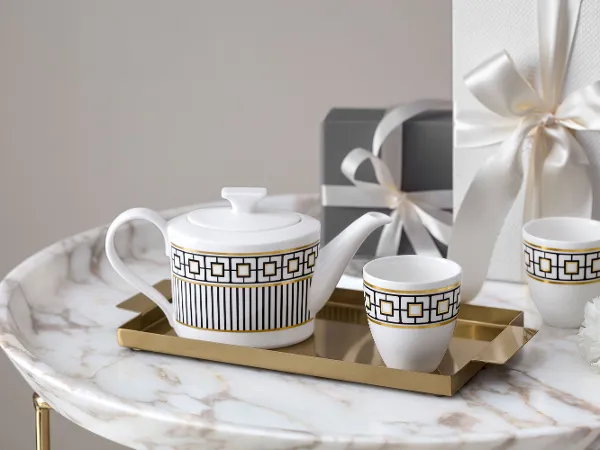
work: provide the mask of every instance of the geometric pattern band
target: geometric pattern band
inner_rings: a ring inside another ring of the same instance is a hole
[[[173,275],[172,282],[173,303],[177,321],[191,327],[209,330],[226,331],[243,331],[247,332],[276,330],[298,326],[310,320],[307,298],[312,278],[290,283],[264,287],[238,287],[214,286],[187,282]]]
[[[557,250],[548,250],[535,247],[524,241],[524,261],[526,272],[535,278],[557,283],[567,283],[572,282],[576,283],[600,281],[600,251],[569,252]]]
[[[319,243],[317,242],[303,248],[293,249],[284,253],[277,253],[262,255],[220,255],[196,253],[173,246],[171,248],[171,268],[173,273],[179,277],[189,281],[236,285],[240,285],[283,282],[304,278],[313,274],[319,250]]]
[[[368,317],[378,322],[395,326],[405,326],[413,328],[443,324],[452,320],[458,315],[460,299],[460,285],[451,286],[446,290],[420,294],[411,294],[383,292],[372,286],[364,284],[365,307]]]

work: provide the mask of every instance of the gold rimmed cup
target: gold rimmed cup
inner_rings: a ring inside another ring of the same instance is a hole
[[[577,328],[582,324],[586,302],[600,295],[600,222],[590,219],[566,217],[550,217],[531,221],[523,226],[523,245],[524,267],[531,296],[545,323],[552,326],[563,328]]]
[[[449,346],[458,315],[460,300],[461,269],[459,265],[447,259],[416,255],[402,255],[380,258],[372,261],[365,265],[363,269],[365,308],[372,336],[383,360],[388,367],[423,372],[432,372],[438,367]]]

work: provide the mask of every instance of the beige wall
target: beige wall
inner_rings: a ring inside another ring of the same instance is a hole
[[[164,208],[217,198],[221,185],[264,184],[273,193],[318,191],[320,122],[332,106],[383,106],[420,97],[450,98],[451,0],[239,0],[235,1],[165,0],[0,0],[0,194],[2,213],[0,273],[4,273],[29,254],[62,237],[111,220],[120,211],[133,206]],[[33,448],[29,391],[4,357],[0,357],[0,432],[0,449],[21,450]],[[82,438],[90,442],[88,450],[113,446],[61,420],[54,425],[57,450],[83,449]]]

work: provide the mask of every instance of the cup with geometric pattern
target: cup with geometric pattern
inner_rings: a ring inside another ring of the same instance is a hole
[[[550,217],[531,221],[523,226],[523,245],[524,265],[530,294],[544,322],[551,326],[562,328],[578,328],[583,322],[585,304],[600,294],[600,240],[600,222],[589,219],[569,217]]]
[[[447,259],[417,255],[400,255],[376,259],[366,264],[363,269],[365,307],[370,330],[379,353],[387,367],[429,373],[436,370],[449,347],[454,330],[459,309],[462,270],[459,265]]]

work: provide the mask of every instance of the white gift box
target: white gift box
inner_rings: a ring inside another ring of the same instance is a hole
[[[550,73],[557,60],[550,55],[571,48],[562,87],[558,86],[557,104],[576,91],[589,87],[574,108],[589,119],[584,131],[573,131],[575,120],[561,122],[553,116],[555,110],[543,111],[532,120],[547,121],[551,131],[555,120],[576,138],[590,163],[585,167],[590,182],[589,195],[577,197],[570,189],[585,189],[578,181],[588,177],[578,175],[584,161],[577,160],[550,183],[536,185],[530,192],[535,207],[525,206],[525,185],[529,182],[535,184],[536,179],[528,170],[530,153],[536,149],[530,136],[517,151],[523,159],[523,183],[515,200],[507,213],[499,234],[492,231],[488,232],[488,241],[496,240],[487,277],[492,279],[523,282],[521,229],[524,219],[545,215],[548,210],[554,215],[589,215],[590,202],[586,203],[593,191],[593,217],[600,218],[600,134],[599,129],[600,113],[594,93],[600,94],[599,85],[590,86],[600,78],[600,0],[453,0],[453,85],[455,130],[454,147],[453,203],[456,219],[454,233],[460,235],[451,242],[449,258],[479,267],[465,270],[465,275],[472,283],[467,297],[475,295],[489,259],[474,236],[471,249],[466,249],[466,232],[457,231],[457,225],[466,228],[467,221],[475,232],[493,222],[503,222],[500,217],[492,218],[496,205],[490,204],[475,217],[470,217],[461,210],[465,196],[477,173],[499,152],[519,124],[502,127],[503,138],[495,139],[491,124],[499,118],[497,125],[502,125],[504,118],[497,114],[498,109],[514,107],[515,95],[506,97],[506,103],[501,105],[503,94],[490,89],[482,92],[481,77],[495,78],[498,64],[510,65],[510,57],[518,71],[545,100],[548,96],[549,88],[544,95],[544,74]],[[499,91],[513,88],[509,75],[494,79]],[[478,135],[468,129],[475,126],[483,116],[487,122],[488,132]],[[571,195],[571,209],[558,207],[563,191]],[[488,192],[490,201],[502,208],[497,198]],[[482,202],[482,196],[473,195],[469,199]],[[541,210],[535,206],[541,197],[544,206]],[[489,104],[498,105],[494,113],[490,111]],[[592,106],[586,104],[584,99],[592,98]],[[527,106],[527,101],[517,95],[519,101]],[[487,100],[486,96],[496,96],[501,99]],[[544,40],[548,42],[544,49],[539,44]],[[577,153],[577,149],[570,148],[571,154]],[[582,199],[573,202],[573,197]]]

